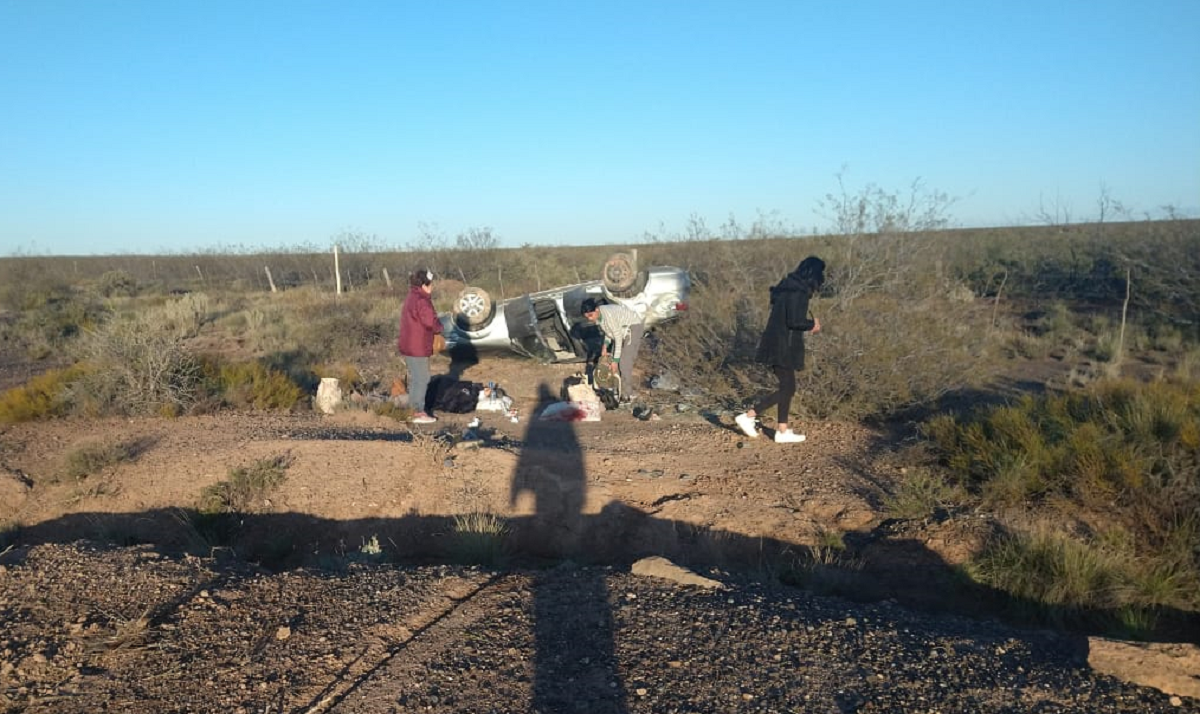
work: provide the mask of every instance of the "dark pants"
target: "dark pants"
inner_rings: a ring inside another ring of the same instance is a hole
[[[779,382],[778,390],[760,397],[753,407],[754,411],[761,416],[766,409],[773,405],[778,405],[777,418],[777,423],[787,423],[789,419],[790,405],[796,391],[796,371],[789,367],[774,365],[772,369]]]

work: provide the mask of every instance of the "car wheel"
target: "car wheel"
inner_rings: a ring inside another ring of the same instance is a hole
[[[625,253],[616,253],[609,257],[603,266],[602,275],[602,281],[605,289],[617,296],[626,296],[640,291],[639,284],[644,285],[644,276],[639,275],[632,257]]]
[[[466,287],[459,294],[454,303],[454,312],[456,320],[460,325],[468,329],[479,329],[489,324],[493,315],[493,303],[489,295],[485,290],[475,287]]]

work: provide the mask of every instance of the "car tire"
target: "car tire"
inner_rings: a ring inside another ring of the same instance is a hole
[[[480,287],[465,287],[459,294],[454,303],[454,314],[456,322],[465,329],[476,330],[485,327],[490,323],[494,313],[494,304],[488,293]]]
[[[639,293],[645,284],[645,275],[640,273],[637,269],[632,256],[626,253],[614,253],[605,263],[602,270],[602,280],[605,290],[618,297],[626,297]]]

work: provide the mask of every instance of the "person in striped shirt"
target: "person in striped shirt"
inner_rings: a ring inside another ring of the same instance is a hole
[[[624,401],[629,401],[637,397],[634,391],[633,371],[644,332],[643,318],[636,312],[629,308],[619,304],[600,304],[593,298],[586,298],[582,304],[581,312],[585,318],[599,326],[604,335],[601,357],[611,354],[610,369],[620,374],[620,398]]]

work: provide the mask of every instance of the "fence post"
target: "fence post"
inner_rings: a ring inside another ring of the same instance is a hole
[[[1120,333],[1118,345],[1118,353],[1117,362],[1122,361],[1124,356],[1124,342],[1127,318],[1127,313],[1131,295],[1131,268],[1127,267],[1126,284],[1126,292],[1122,310]]]
[[[271,292],[276,294],[277,289],[272,277],[271,270],[270,272],[269,266],[263,266],[267,277]]]
[[[336,295],[339,296],[342,294],[342,284],[340,271],[339,254],[338,245],[335,243],[333,248]]]

